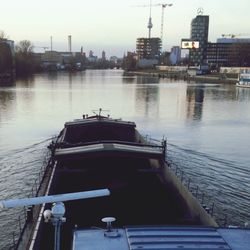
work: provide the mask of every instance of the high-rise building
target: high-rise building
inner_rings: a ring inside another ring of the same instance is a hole
[[[208,41],[209,20],[209,16],[205,15],[198,15],[192,20],[191,25],[191,30],[190,39],[193,41],[198,41],[199,43],[199,48],[197,49],[190,49],[189,60],[190,58],[190,63],[193,65],[200,65],[206,62],[207,47]]]
[[[181,48],[179,46],[175,46],[171,48],[171,50],[169,58],[172,65],[175,65],[179,63],[181,59]]]
[[[102,60],[105,61],[106,59],[106,55],[105,51],[102,51]]]
[[[137,38],[136,48],[137,56],[138,54],[138,59],[159,59],[160,55],[161,47],[161,39],[159,38]]]

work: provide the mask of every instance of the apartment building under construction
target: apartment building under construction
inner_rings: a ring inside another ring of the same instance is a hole
[[[159,59],[161,50],[161,39],[159,38],[137,38],[136,46],[136,50],[138,57],[138,59]]]

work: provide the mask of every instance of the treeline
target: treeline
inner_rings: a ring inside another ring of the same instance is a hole
[[[22,40],[24,41],[20,41],[15,47],[15,64],[16,74],[17,76],[24,75],[28,75],[33,73],[37,70],[38,66],[36,62],[35,57],[33,51],[33,46],[30,41],[26,40]]]
[[[14,63],[12,54],[10,46],[8,44],[1,42],[0,43],[0,74],[2,74],[11,75],[14,68]]]
[[[33,73],[37,70],[39,66],[37,65],[33,51],[33,47],[30,41],[26,40],[21,41],[13,48],[11,45],[11,41],[8,40],[0,35],[0,75],[1,77],[6,76],[12,76],[16,75],[16,76],[32,74]]]

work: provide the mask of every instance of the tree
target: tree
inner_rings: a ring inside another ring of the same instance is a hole
[[[3,73],[12,74],[13,64],[13,60],[11,51],[10,47],[4,40],[0,40],[0,74]]]
[[[35,69],[35,60],[33,50],[34,47],[30,41],[26,40],[22,40],[17,44],[15,48],[16,54],[16,71],[17,75],[26,75],[34,73]]]
[[[34,47],[29,40],[23,40],[21,41],[17,44],[15,50],[16,48],[16,53],[22,54],[25,55],[29,55],[33,53],[33,51]]]
[[[136,69],[136,54],[133,52],[127,52],[127,56],[124,55],[122,66],[123,69],[128,71],[132,71]]]
[[[8,38],[4,31],[0,30],[0,41],[8,39]]]
[[[4,73],[11,74],[12,74],[13,64],[13,59],[10,46],[7,42],[7,37],[4,31],[0,31],[0,74]]]

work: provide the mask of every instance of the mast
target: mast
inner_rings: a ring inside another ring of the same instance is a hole
[[[153,26],[152,21],[151,14],[152,0],[150,0],[150,12],[148,26],[147,26],[149,30],[149,40],[151,37],[151,30]]]

